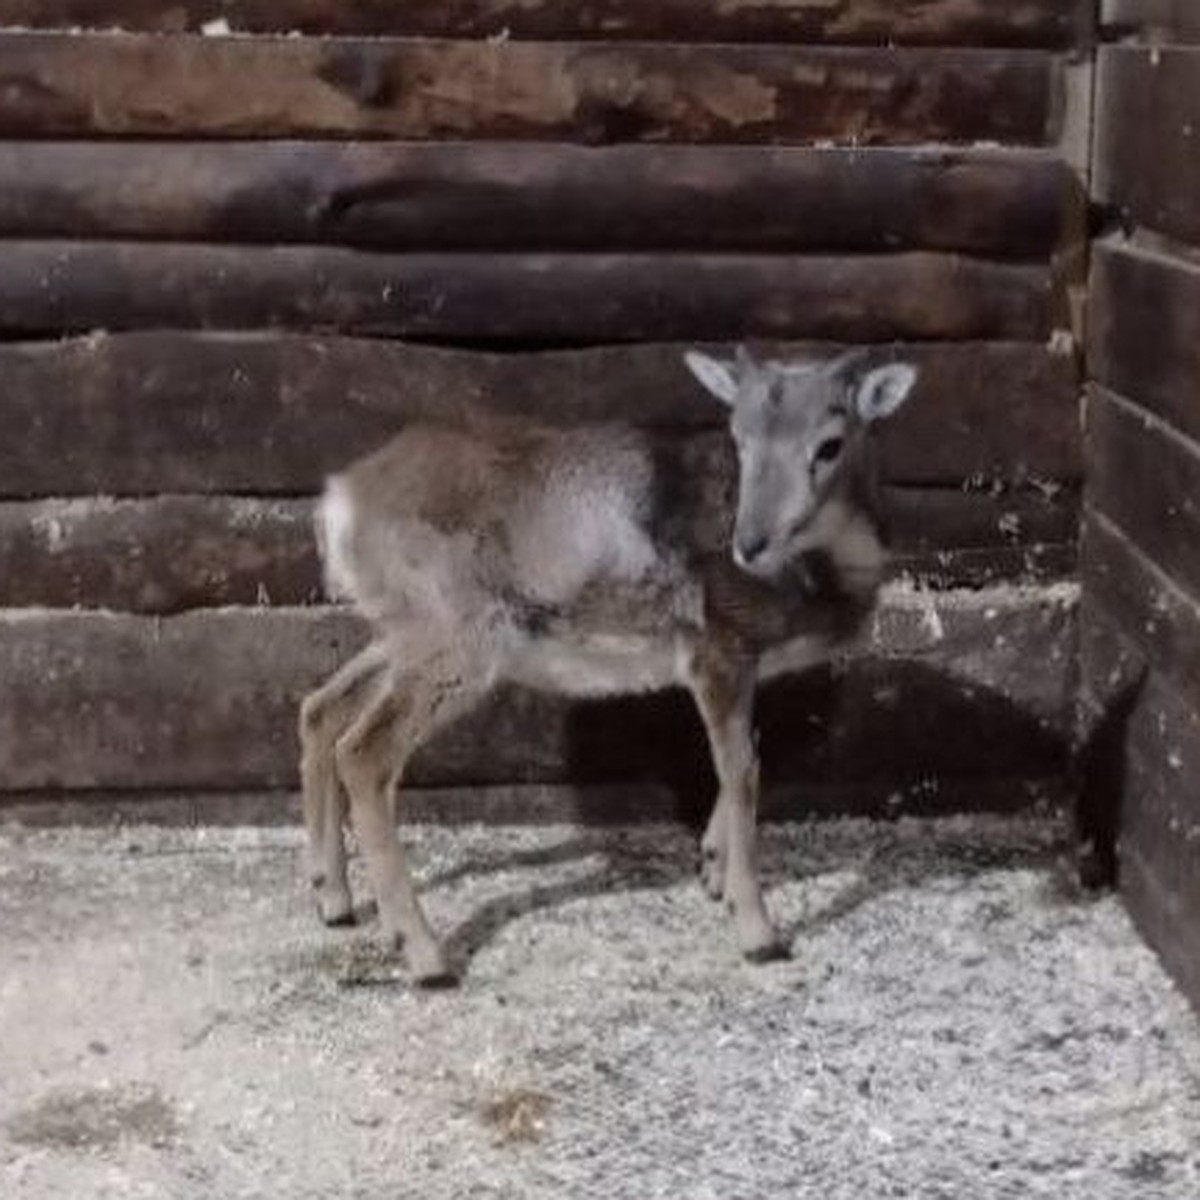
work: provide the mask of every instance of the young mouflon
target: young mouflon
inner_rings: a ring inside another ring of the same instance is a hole
[[[703,886],[731,908],[741,952],[754,961],[785,953],[768,917],[754,863],[758,765],[751,722],[756,683],[821,662],[856,633],[873,604],[885,568],[870,427],[906,401],[917,375],[909,363],[876,363],[863,352],[803,361],[756,361],[742,349],[733,361],[691,351],[685,362],[700,383],[728,408],[728,430],[686,439],[614,423],[555,429],[512,419],[410,425],[386,446],[329,480],[317,519],[330,592],[352,600],[376,633],[371,643],[303,702],[300,722],[303,797],[313,881],[322,918],[331,925],[352,919],[342,826],[353,818],[386,937],[403,942],[414,978],[430,984],[452,980],[451,968],[422,911],[394,826],[396,787],[413,752],[436,731],[472,708],[502,681],[569,695],[618,695],[682,686],[693,695],[708,734],[720,791],[701,845]]]

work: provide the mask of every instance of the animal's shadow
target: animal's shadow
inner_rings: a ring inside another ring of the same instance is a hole
[[[926,844],[881,831],[868,840],[834,838],[815,855],[768,826],[762,836],[761,873],[767,892],[784,883],[831,873],[850,873],[852,880],[818,907],[782,925],[780,932],[785,946],[791,947],[895,889],[912,887],[939,877],[972,875],[991,870],[1027,868],[1045,871],[1051,880],[1062,861],[1062,846],[997,834],[994,826],[988,835],[941,831]],[[526,868],[548,867],[599,858],[599,865],[587,874],[548,884],[532,883],[483,903],[448,933],[445,944],[452,963],[460,973],[509,923],[525,915],[616,892],[646,892],[692,882],[699,889],[695,868],[698,857],[680,852],[677,837],[664,849],[653,848],[653,835],[633,838],[622,831],[596,828],[545,848],[471,857],[425,882],[430,891],[459,881]]]
[[[1025,782],[1066,780],[1069,772],[1070,750],[1066,713],[1058,726],[1021,707],[1010,696],[1026,686],[1020,678],[1001,678],[993,688],[912,660],[866,660],[839,671],[820,669],[772,684],[761,691],[755,709],[764,784],[763,811],[768,817],[937,815],[964,811],[1021,809],[1029,803]],[[706,819],[716,788],[707,742],[690,697],[678,691],[657,696],[582,704],[572,709],[566,737],[570,778],[605,784],[649,780],[666,784],[676,798],[673,816],[697,827]],[[571,815],[584,825],[595,817],[582,809]]]

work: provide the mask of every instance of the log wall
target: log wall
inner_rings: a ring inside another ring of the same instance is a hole
[[[1101,864],[1118,873],[1134,917],[1193,999],[1200,1003],[1200,805],[1196,769],[1200,746],[1200,425],[1200,54],[1196,5],[1168,0],[1109,0],[1105,10],[1107,39],[1098,58],[1095,191],[1111,217],[1112,229],[1095,247],[1092,272],[1083,555],[1083,710],[1085,725],[1103,724],[1105,711],[1119,713],[1084,798],[1083,816]]]
[[[177,792],[289,790],[295,783],[295,700],[363,635],[353,618],[325,604],[308,517],[321,477],[415,418],[481,405],[558,422],[630,418],[687,438],[709,436],[722,419],[680,366],[686,346],[751,340],[794,354],[868,343],[921,364],[920,392],[886,435],[883,458],[897,541],[896,583],[868,655],[844,676],[821,675],[770,693],[762,708],[777,809],[795,815],[831,794],[853,811],[956,807],[970,791],[1004,805],[1063,774],[1080,478],[1078,304],[1087,197],[1074,144],[1082,119],[1076,62],[1091,49],[1088,0],[853,0],[834,6],[809,0],[212,0],[0,0],[0,680],[0,803]],[[414,780],[429,788],[516,784],[539,788],[668,777],[695,791],[709,787],[697,722],[674,700],[576,707],[514,692],[422,755]],[[948,723],[978,735],[947,740]]]

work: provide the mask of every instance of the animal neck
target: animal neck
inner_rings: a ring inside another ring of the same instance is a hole
[[[886,560],[886,553],[878,509],[866,487],[870,480],[850,477],[839,491],[827,500],[814,524],[814,542],[805,558],[810,560],[819,559],[828,564],[827,573],[836,581],[838,590],[850,594],[873,592],[882,578]]]

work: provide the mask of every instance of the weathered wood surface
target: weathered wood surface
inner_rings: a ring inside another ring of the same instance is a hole
[[[1200,808],[1194,783],[1200,766],[1200,723],[1193,704],[1177,691],[1157,654],[1168,646],[1152,637],[1148,646],[1139,645],[1143,627],[1140,618],[1129,625],[1088,592],[1080,618],[1081,668],[1085,689],[1107,690],[1111,679],[1142,676],[1133,707],[1124,722],[1120,741],[1109,765],[1115,775],[1113,793],[1118,805],[1117,861],[1122,892],[1138,926],[1195,1003],[1200,1004]]]
[[[0,35],[0,136],[385,137],[415,139],[522,138],[599,143],[649,141],[802,143],[831,138],[865,144],[979,140],[1045,145],[1056,138],[1062,75],[1054,55],[1036,50],[906,50],[760,46],[393,40],[209,38],[186,35]]]
[[[1200,48],[1112,46],[1101,49],[1098,62],[1096,114],[1095,191],[1100,198],[1124,211],[1126,221],[1200,245]]]
[[[1200,406],[1197,402],[1197,385],[1200,375],[1200,264],[1161,251],[1105,240],[1095,245],[1089,313],[1089,371],[1099,382],[1156,413],[1179,430],[1200,441]]]
[[[1120,849],[1124,890],[1135,920],[1194,1001],[1200,1004],[1200,800],[1195,783],[1200,762],[1200,719],[1165,682],[1153,677],[1132,722]]]
[[[321,576],[312,528],[312,502],[305,500],[263,500],[233,497],[162,496],[146,502],[97,498],[0,504],[0,607],[77,607],[168,614],[195,607],[268,604],[301,605],[321,598]]]
[[[1156,418],[1112,393],[1093,385],[1089,398],[1085,423],[1089,502],[1121,528],[1151,560],[1192,595],[1200,599],[1200,446],[1174,432]]]
[[[1080,0],[1010,0],[1002,4],[980,0],[853,0],[831,5],[828,0],[403,0],[175,0],[0,0],[0,24],[34,28],[118,28],[168,33],[200,30],[208,22],[224,19],[233,31],[441,37],[585,38],[726,41],[813,41],[928,44],[1063,45],[1076,38],[1088,6]]]
[[[357,620],[328,609],[226,609],[167,618],[9,610],[0,619],[0,789],[87,788],[269,788],[295,784],[295,709],[304,691],[343,660],[363,634]],[[875,657],[839,684],[827,674],[768,694],[761,710],[766,751],[775,772],[805,771],[800,777],[890,780],[898,790],[923,779],[934,789],[939,774],[1036,778],[1059,773],[1074,607],[1069,589],[1002,589],[994,593],[898,594],[873,625]],[[511,690],[436,740],[412,764],[412,782],[430,784],[667,777],[707,772],[700,727],[683,698],[567,705],[553,698]],[[945,737],[948,720],[961,736]]]
[[[25,142],[0,142],[0,232],[2,236],[281,242],[335,242],[400,249],[605,250],[642,249],[961,250],[1007,257],[1045,258],[1061,243],[1072,215],[1086,203],[1073,176],[1056,155],[1038,150],[921,150],[825,148],[639,146],[596,148],[514,144]]]
[[[1131,829],[1125,840],[1122,856],[1122,893],[1125,904],[1144,939],[1154,949],[1194,1008],[1200,1009],[1200,911],[1197,905],[1195,879],[1200,870],[1194,848],[1200,841],[1195,835],[1195,821],[1187,824],[1193,838],[1185,842],[1174,829],[1162,832],[1163,815],[1154,820],[1153,833],[1146,829],[1148,808],[1157,786],[1156,773],[1139,762],[1131,771],[1128,787],[1135,797],[1130,817]],[[1185,890],[1176,880],[1187,881]]]
[[[240,247],[174,244],[24,241],[5,244],[0,282],[0,331],[10,335],[134,328],[313,329],[430,339],[557,343],[691,338],[800,337],[858,340],[1004,337],[1035,340],[1048,334],[1056,308],[1048,266],[1009,264],[922,251],[876,256],[705,255],[375,254],[325,247]]]
[[[987,587],[1006,580],[1013,583],[1050,581],[1074,575],[1077,567],[1078,501],[1072,489],[1004,491],[997,495],[946,488],[889,487],[884,490],[884,502],[891,538],[891,569],[894,575],[910,578],[925,586],[941,588]]]
[[[1083,526],[1081,561],[1083,588],[1090,600],[1097,602],[1137,646],[1139,652],[1181,694],[1196,711],[1200,712],[1200,604],[1157,566],[1131,537],[1104,514],[1089,508]],[[1088,663],[1087,675],[1094,676],[1104,665],[1095,661]],[[1085,679],[1087,687],[1094,692],[1103,681]]]
[[[323,584],[311,522],[312,504],[306,500],[261,500],[244,497],[167,496],[144,500],[80,499],[0,503],[0,607],[81,607],[166,615],[196,607],[267,604],[298,605],[320,599]],[[1016,577],[1046,577],[1069,569],[1075,529],[1075,507],[1070,499],[1051,500],[1035,493],[995,497],[949,489],[889,489],[884,497],[894,540],[894,570],[943,586],[973,585]]]
[[[1175,36],[1189,38],[1200,37],[1200,9],[1193,0],[1102,0],[1102,20],[1105,25],[1120,33],[1137,33],[1170,37]]]
[[[346,338],[220,335],[147,332],[49,342],[0,344],[0,494],[9,498],[101,494],[209,493],[300,494],[318,490],[327,474],[386,441],[407,421],[433,417],[456,419],[481,410],[565,423],[618,419],[664,429],[712,428],[725,420],[724,410],[704,394],[681,363],[684,345],[658,344],[525,354],[490,354]],[[881,357],[903,356],[920,367],[919,391],[883,434],[884,470],[893,483],[957,484],[967,479],[1077,478],[1081,460],[1075,364],[1036,345],[1021,343],[930,343],[879,347]],[[836,347],[774,343],[762,350],[783,357],[836,354]]]

